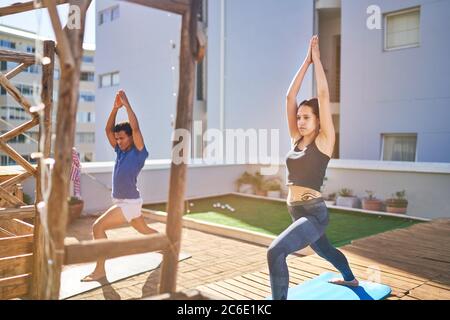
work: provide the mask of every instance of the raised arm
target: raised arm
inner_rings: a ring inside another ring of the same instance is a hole
[[[138,121],[129,101],[124,91],[120,89],[119,94],[121,99],[124,106],[125,106],[132,131],[133,139],[135,147],[140,151],[144,148],[144,142],[143,137],[140,130]]]
[[[309,46],[307,55],[299,70],[297,72],[294,78],[291,83],[286,96],[286,109],[288,122],[288,126],[291,139],[295,141],[299,139],[301,135],[298,129],[297,122],[297,96],[299,92],[305,75],[307,71],[309,66],[312,62],[312,54],[311,49],[312,39]]]
[[[325,73],[320,59],[319,40],[317,36],[314,36],[312,42],[312,57],[315,68],[315,72],[317,88],[319,105],[320,125],[321,128],[319,134],[322,134],[326,140],[334,145],[335,137],[335,133],[330,106],[330,102],[329,91],[328,85]]]
[[[116,95],[114,103],[113,108],[110,114],[106,125],[105,130],[108,140],[114,149],[117,143],[115,138],[114,133],[115,122],[118,110],[119,110],[122,105],[122,104],[118,95]]]

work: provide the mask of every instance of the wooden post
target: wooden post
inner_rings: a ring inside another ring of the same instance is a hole
[[[78,103],[78,94],[80,78],[80,72],[81,60],[83,52],[82,46],[84,33],[86,12],[90,4],[91,0],[73,0],[69,3],[78,5],[80,9],[80,29],[70,29],[65,26],[63,34],[68,39],[70,54],[74,62],[74,67],[72,68],[60,60],[61,76],[59,83],[59,94],[57,119],[56,128],[56,139],[54,147],[54,154],[55,162],[52,173],[50,193],[48,201],[46,204],[50,240],[49,253],[48,278],[44,283],[48,285],[45,299],[59,299],[60,277],[64,256],[64,240],[66,229],[68,214],[69,179],[72,159],[71,156],[71,150],[74,144],[74,140],[76,124],[76,115]],[[57,53],[61,52],[59,47],[57,47]],[[55,34],[61,34],[55,30]],[[48,12],[52,14],[53,10]]]
[[[41,100],[45,106],[44,115],[39,128],[39,140],[38,147],[43,156],[38,162],[36,180],[35,204],[36,208],[34,220],[33,265],[32,278],[30,290],[30,295],[32,299],[43,299],[45,296],[45,286],[43,282],[46,278],[46,269],[47,259],[45,253],[45,235],[41,223],[40,215],[36,205],[43,200],[41,186],[41,182],[43,178],[42,171],[43,159],[50,157],[51,143],[51,119],[53,103],[53,82],[55,54],[55,43],[52,41],[44,41],[43,48],[43,56],[50,58],[50,63],[43,66]],[[42,142],[42,135],[46,138]]]
[[[168,214],[166,228],[166,232],[171,244],[170,248],[164,252],[161,275],[161,279],[159,293],[172,293],[176,291],[176,282],[178,262],[178,257],[180,249],[182,228],[182,218],[184,210],[184,204],[186,181],[186,164],[184,161],[180,164],[174,164],[174,158],[178,156],[172,152],[172,158],[169,193],[167,210]],[[177,103],[177,110],[175,130],[180,129],[184,129],[190,131],[192,122],[192,113],[194,93],[195,73],[195,49],[196,44],[191,42],[196,39],[196,34],[197,20],[196,16],[199,9],[200,0],[191,0],[190,9],[183,14],[182,19],[180,59],[180,80],[179,93]],[[184,148],[182,152],[186,152],[190,145],[189,141],[183,141]],[[173,147],[179,143],[179,141],[173,141]],[[188,158],[183,153],[183,159]]]

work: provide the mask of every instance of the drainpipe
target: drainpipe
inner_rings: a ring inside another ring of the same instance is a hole
[[[219,107],[220,113],[220,129],[222,133],[224,133],[225,127],[224,109],[225,99],[225,41],[225,0],[220,0],[220,10],[221,14],[220,23],[220,99],[220,103]]]

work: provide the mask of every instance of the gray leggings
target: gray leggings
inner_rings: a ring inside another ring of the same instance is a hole
[[[355,279],[347,260],[341,252],[331,245],[325,234],[326,228],[329,222],[329,216],[328,209],[323,198],[318,198],[288,205],[288,210],[294,222],[276,238],[271,244],[268,250],[267,256],[270,275],[270,280],[273,300],[286,300],[289,284],[289,273],[286,261],[287,256],[310,245],[313,250],[321,257],[330,262],[342,275],[345,281],[351,281]]]

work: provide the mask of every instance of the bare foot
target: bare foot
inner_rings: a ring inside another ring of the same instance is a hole
[[[104,273],[98,273],[94,272],[86,276],[79,281],[84,282],[98,281],[102,279],[106,278],[106,274]]]
[[[346,281],[342,279],[333,279],[329,281],[328,282],[332,284],[348,286],[355,287],[359,286],[359,281],[356,279],[355,279],[351,281]]]

